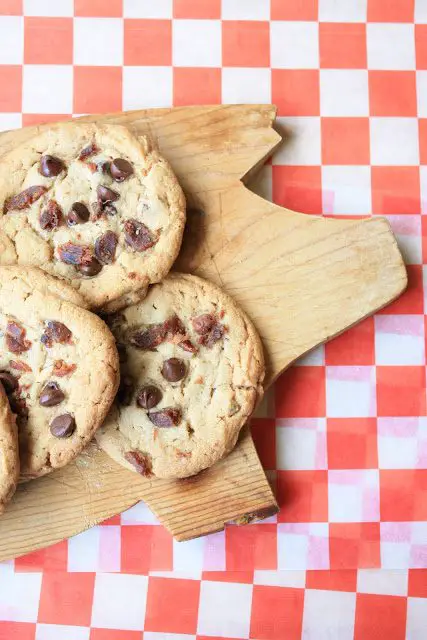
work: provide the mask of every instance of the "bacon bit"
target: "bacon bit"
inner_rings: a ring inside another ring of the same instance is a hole
[[[162,343],[166,341],[179,346],[184,350],[193,353],[197,351],[197,348],[193,346],[186,333],[185,327],[176,314],[162,323],[149,325],[144,331],[137,331],[132,334],[130,338],[131,344],[140,349],[147,350],[153,350]]]
[[[10,360],[9,363],[10,367],[16,370],[24,372],[32,372],[32,368],[26,363],[22,361],[18,360],[19,361]]]
[[[62,262],[72,265],[89,265],[93,258],[93,254],[91,249],[87,246],[74,244],[70,242],[66,243],[58,247],[58,254]]]
[[[130,272],[128,275],[129,278],[132,279],[132,280],[137,278],[137,273],[135,272]]]
[[[189,339],[186,339],[179,342],[178,345],[181,348],[186,352],[195,353],[198,351],[197,347],[193,345]]]
[[[97,146],[95,142],[93,142],[90,144],[81,151],[79,157],[77,158],[81,161],[84,161],[89,157],[99,152],[99,148]]]
[[[219,312],[219,318],[222,319],[223,319],[225,315],[225,311],[224,310],[221,310],[220,314]]]
[[[45,331],[41,337],[41,342],[48,348],[52,347],[53,342],[57,342],[63,344],[70,344],[71,342],[72,333],[67,326],[60,322],[56,321],[48,321]]]
[[[189,458],[193,455],[192,454],[191,452],[185,452],[178,450],[176,450],[176,456],[179,458]]]
[[[194,380],[194,383],[197,384],[203,384],[204,382],[204,378],[201,376],[200,376]]]
[[[47,188],[43,186],[31,186],[20,193],[7,199],[4,204],[4,212],[5,214],[12,210],[22,210],[28,208],[42,196],[47,190]]]
[[[200,335],[206,335],[210,331],[212,327],[215,323],[215,317],[211,314],[204,314],[192,319],[193,328],[196,333]]]
[[[182,415],[180,409],[176,408],[169,407],[157,411],[148,413],[148,418],[156,427],[161,428],[166,428],[176,426],[180,423]]]
[[[93,162],[90,162],[86,164],[90,170],[92,174],[93,173],[97,172],[98,168],[97,164]]]
[[[139,474],[148,477],[152,475],[151,463],[149,458],[140,451],[129,451],[124,454],[125,460],[131,464]]]
[[[214,344],[220,340],[224,335],[227,329],[223,325],[219,323],[215,323],[209,331],[209,332],[199,338],[199,344],[207,347],[208,348],[212,348]]]
[[[77,366],[76,364],[68,364],[63,360],[56,360],[53,367],[52,374],[58,377],[64,377],[72,374],[76,370]]]
[[[8,321],[6,331],[5,339],[8,350],[16,354],[20,354],[24,352],[29,350],[31,346],[31,341],[25,339],[26,331],[24,327],[17,323],[13,321]]]

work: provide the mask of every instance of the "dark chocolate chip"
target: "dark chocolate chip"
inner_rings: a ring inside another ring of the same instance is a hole
[[[112,231],[107,231],[102,235],[97,238],[95,244],[95,254],[99,261],[103,264],[110,264],[114,261],[116,249],[118,243],[118,239],[116,234]]]
[[[65,395],[56,382],[52,381],[47,383],[41,391],[39,398],[39,405],[46,407],[50,407],[55,406],[61,403],[64,399]]]
[[[87,263],[79,265],[79,270],[81,274],[89,277],[92,277],[98,274],[102,269],[102,264],[94,257]]]
[[[177,426],[181,420],[181,413],[180,409],[172,408],[167,408],[154,412],[148,413],[148,417],[155,426],[160,428]]]
[[[182,379],[186,374],[186,366],[183,360],[176,358],[170,358],[164,362],[161,373],[165,379],[171,382],[176,382]]]
[[[128,245],[136,251],[144,251],[153,246],[156,242],[147,226],[135,219],[127,219],[124,224],[125,240]]]
[[[59,158],[49,155],[43,155],[40,160],[40,166],[39,170],[40,174],[46,177],[53,177],[57,176],[65,169],[65,165]]]
[[[62,209],[55,200],[49,200],[45,209],[41,213],[39,219],[40,227],[44,230],[52,230],[60,226],[62,219]]]
[[[77,224],[82,224],[88,221],[90,217],[90,212],[88,208],[84,203],[80,202],[74,202],[67,217],[67,222],[70,227]]]
[[[137,405],[142,408],[149,410],[155,407],[161,401],[162,397],[162,392],[156,387],[152,385],[147,385],[140,390],[137,396],[136,401]]]
[[[113,202],[119,199],[120,195],[115,191],[103,185],[99,185],[97,188],[97,194],[99,202],[103,205]]]
[[[60,438],[66,438],[71,436],[74,432],[76,428],[75,420],[73,416],[67,413],[60,415],[53,419],[50,425],[50,431],[53,436]]]
[[[5,371],[0,371],[0,383],[3,384],[6,394],[10,394],[18,388],[18,380],[11,374]]]
[[[134,173],[133,168],[131,164],[127,160],[120,158],[116,158],[111,162],[110,167],[110,173],[112,178],[117,182],[122,182],[128,178]]]

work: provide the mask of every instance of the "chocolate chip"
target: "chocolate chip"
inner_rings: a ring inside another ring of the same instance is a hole
[[[6,394],[10,394],[18,388],[18,382],[16,378],[11,374],[5,371],[0,371],[0,383],[3,384]]]
[[[50,231],[60,226],[62,219],[62,209],[55,200],[49,200],[45,209],[40,213],[39,221],[41,229]]]
[[[39,398],[39,405],[46,407],[50,407],[55,406],[61,403],[64,399],[65,395],[56,382],[52,381],[47,383],[41,391]]]
[[[29,207],[41,197],[47,190],[47,188],[43,186],[31,186],[20,193],[14,196],[7,199],[4,204],[4,214],[11,210],[21,210],[25,209]]]
[[[127,219],[124,224],[125,240],[128,245],[136,251],[144,251],[153,246],[156,242],[147,226],[135,219]]]
[[[162,397],[162,392],[156,387],[152,385],[147,385],[140,390],[137,396],[136,401],[137,405],[142,408],[150,410],[156,406],[161,401]]]
[[[119,388],[117,394],[117,399],[121,405],[125,406],[129,406],[131,403],[134,389],[134,385],[132,379],[128,376],[123,376],[121,379]]]
[[[65,165],[59,158],[49,155],[43,155],[40,160],[40,166],[39,170],[40,174],[46,177],[53,177],[57,176],[65,169]]]
[[[74,432],[76,428],[75,418],[69,414],[62,414],[53,419],[50,425],[50,431],[53,436],[60,438],[66,438],[71,436]]]
[[[177,426],[181,420],[181,413],[180,409],[172,408],[167,408],[154,412],[148,413],[148,417],[155,426],[160,428]]]
[[[120,195],[115,191],[103,185],[99,185],[97,188],[97,194],[99,202],[103,205],[113,202],[119,199]]]
[[[82,224],[88,221],[90,217],[90,212],[88,208],[84,203],[80,202],[74,202],[67,217],[67,222],[70,227],[77,224]]]
[[[102,235],[98,237],[95,243],[95,252],[96,256],[101,263],[106,264],[110,264],[114,261],[116,249],[118,243],[118,239],[116,234],[112,231],[107,231]]]
[[[90,277],[97,275],[102,270],[102,266],[98,260],[94,257],[92,257],[89,263],[83,264],[79,266],[79,270],[81,274]]]
[[[203,335],[207,334],[214,324],[216,319],[210,314],[202,314],[192,320],[193,327],[196,333]]]
[[[152,475],[152,469],[151,462],[148,456],[139,451],[129,451],[124,454],[125,460],[132,464],[136,471],[140,474],[144,476],[148,476]]]
[[[165,379],[171,382],[176,382],[182,379],[186,374],[186,367],[184,361],[177,358],[170,358],[164,362],[161,372]]]
[[[110,167],[110,173],[112,178],[117,182],[122,182],[128,178],[134,173],[133,168],[131,164],[127,160],[120,158],[116,158],[111,162]]]
[[[54,342],[57,342],[63,344],[69,343],[72,337],[72,333],[65,324],[57,321],[48,321],[44,332],[41,337],[41,341],[46,347],[51,347]]]

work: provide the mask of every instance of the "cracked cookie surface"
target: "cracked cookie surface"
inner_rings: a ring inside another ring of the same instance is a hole
[[[11,411],[8,399],[5,391],[10,388],[10,383],[7,378],[0,376],[0,416],[0,513],[2,513],[6,505],[12,497],[15,491],[19,476],[19,466],[18,439],[16,421],[16,417]]]
[[[38,266],[53,275],[68,281],[88,302],[92,309],[117,309],[116,301],[131,299],[151,283],[159,282],[168,272],[179,251],[185,222],[185,201],[182,191],[170,166],[150,145],[146,138],[136,139],[126,127],[73,122],[56,125],[42,132],[1,158],[0,166],[0,263],[11,264]]]
[[[9,386],[8,395],[11,408],[17,419],[22,480],[38,477],[65,465],[77,455],[89,441],[107,413],[118,387],[119,375],[118,355],[113,336],[103,321],[87,310],[73,304],[67,299],[75,300],[78,294],[67,285],[56,281],[39,270],[23,269],[19,267],[0,267],[0,374]]]
[[[191,476],[212,465],[233,449],[242,427],[252,413],[263,392],[262,384],[265,371],[262,344],[253,324],[232,299],[216,286],[195,276],[172,273],[161,283],[151,287],[146,298],[110,317],[108,322],[117,340],[121,363],[121,383],[116,401],[105,422],[96,434],[96,441],[114,460],[143,475],[175,478]]]

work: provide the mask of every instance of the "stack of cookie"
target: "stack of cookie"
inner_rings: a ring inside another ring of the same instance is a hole
[[[177,478],[193,475],[215,463],[234,447],[240,430],[261,396],[264,367],[262,344],[250,320],[228,295],[212,284],[191,275],[168,274],[179,252],[185,225],[185,198],[171,167],[144,139],[137,139],[122,126],[73,123],[49,128],[0,159],[0,265],[0,281],[0,492],[0,510],[13,494],[17,481],[38,477],[70,462],[93,436],[110,456],[128,468],[146,476]]]

